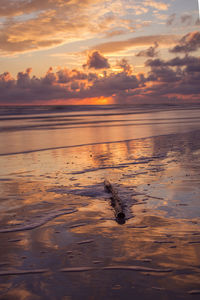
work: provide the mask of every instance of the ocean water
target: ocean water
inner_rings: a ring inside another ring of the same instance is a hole
[[[48,106],[44,107],[40,106],[32,106],[28,107],[0,107],[0,136],[1,140],[0,149],[0,155],[18,153],[57,149],[83,145],[88,145],[100,143],[106,143],[131,140],[174,133],[187,132],[200,128],[200,107],[154,106],[149,106],[135,107],[129,106],[125,107],[117,106],[66,106],[62,107]]]
[[[199,296],[200,262],[200,204],[199,200],[200,184],[200,106],[147,105],[145,106],[48,106],[0,107],[0,239],[0,299],[139,299],[192,299]],[[110,194],[105,191],[104,180],[108,179],[120,198],[125,218],[121,223],[116,218]]]

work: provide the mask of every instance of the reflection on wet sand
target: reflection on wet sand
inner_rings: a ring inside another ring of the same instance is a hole
[[[199,185],[200,179],[200,131],[190,133],[164,136],[117,143],[91,145],[82,147],[30,153],[24,155],[1,157],[1,171],[0,184],[2,193],[0,205],[3,213],[0,223],[0,254],[1,260],[0,269],[1,295],[2,299],[52,299],[106,299],[122,299],[125,292],[128,300],[134,298],[151,299],[190,299],[193,291],[199,291],[200,261]],[[120,225],[116,222],[113,209],[110,203],[109,195],[104,190],[104,178],[109,179],[117,190],[125,208],[127,218],[125,224]],[[43,274],[40,270],[46,270]]]

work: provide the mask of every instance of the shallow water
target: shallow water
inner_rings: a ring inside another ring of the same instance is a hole
[[[13,112],[8,111],[4,116],[0,109],[0,137],[1,141],[0,148],[0,155],[12,154],[46,150],[51,150],[70,147],[100,143],[106,143],[130,140],[173,133],[186,132],[199,129],[200,125],[200,107],[189,108],[179,107],[166,107],[162,108],[156,107],[149,107],[137,108],[131,107],[125,108],[114,106],[109,106],[106,108],[88,108],[80,107],[80,111],[63,111],[51,109],[48,113],[42,110],[38,112],[39,107],[33,107],[32,109],[22,108],[20,114],[17,109]]]
[[[75,129],[73,143],[66,139],[70,129],[39,129],[14,130],[15,125],[10,123],[12,130],[2,131],[1,135],[9,137],[1,146],[0,167],[0,186],[1,190],[0,207],[1,212],[0,225],[0,299],[139,299],[197,299],[199,295],[200,265],[200,205],[199,201],[200,179],[200,150],[199,111],[182,109],[170,111],[160,110],[143,113],[125,114],[112,117],[119,110],[101,111],[103,120],[109,120],[119,118],[137,120],[141,123],[146,119],[161,119],[166,116],[167,122],[150,126],[134,125],[139,131],[134,131],[132,125],[126,127],[122,121],[115,135],[98,123],[103,136],[88,124],[91,134],[83,136],[80,130],[84,145],[72,147],[80,142]],[[121,225],[117,223],[109,195],[104,188],[104,179],[108,178],[117,191],[121,199],[126,217],[125,223]],[[97,119],[93,111],[81,112],[87,118]],[[173,119],[182,117],[190,121],[176,124]],[[36,123],[31,114],[25,122]],[[54,141],[52,132],[61,137]],[[44,138],[46,130],[51,140]],[[43,130],[43,138],[36,138]],[[52,148],[45,151],[37,151],[47,148]],[[71,116],[76,113],[68,112]]]

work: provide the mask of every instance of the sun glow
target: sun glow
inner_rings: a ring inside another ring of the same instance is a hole
[[[102,96],[100,97],[88,98],[81,100],[80,100],[78,104],[94,105],[102,105],[113,104],[113,102],[114,102],[112,97],[106,97]]]
[[[96,97],[80,99],[73,99],[69,100],[69,98],[67,101],[64,99],[55,100],[49,101],[48,102],[49,105],[106,105],[113,104],[114,102],[113,97],[106,97],[102,96],[100,97]],[[41,101],[40,100],[38,104],[46,105],[45,104],[45,102]]]

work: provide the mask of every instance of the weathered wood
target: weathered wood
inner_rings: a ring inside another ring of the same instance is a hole
[[[107,192],[112,194],[111,201],[112,201],[112,205],[115,211],[115,214],[118,219],[124,219],[125,217],[125,213],[124,213],[121,201],[121,199],[119,198],[117,190],[113,187],[111,183],[106,179],[104,182],[105,188]]]

